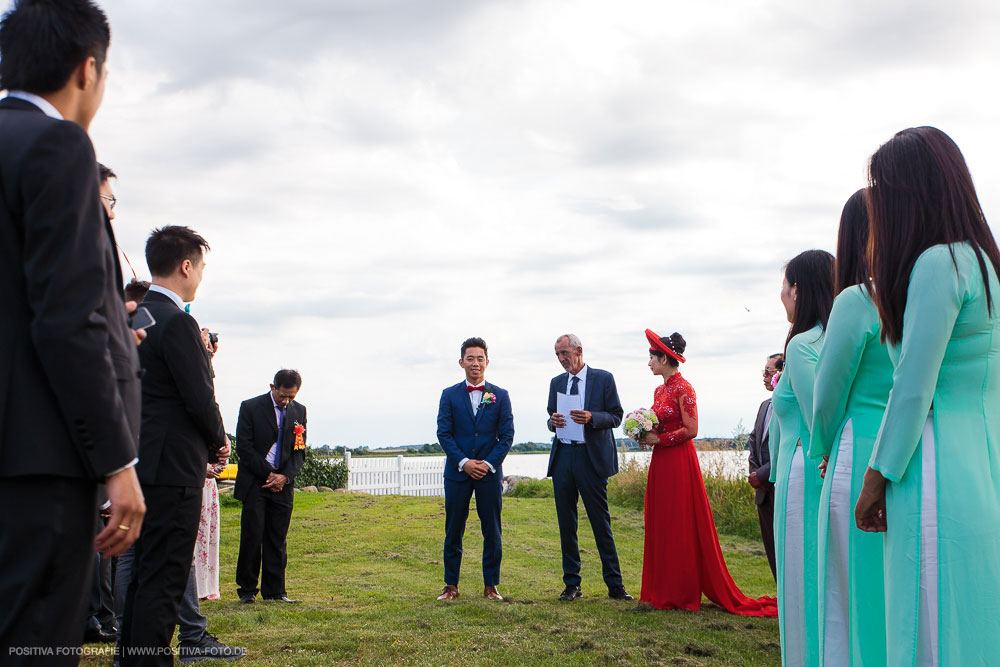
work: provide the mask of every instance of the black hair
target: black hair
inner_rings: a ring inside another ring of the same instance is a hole
[[[799,254],[785,266],[785,279],[789,285],[798,287],[795,314],[786,341],[786,353],[788,343],[793,337],[812,328],[818,323],[825,330],[832,307],[833,297],[834,257],[828,252],[821,250],[809,250]]]
[[[842,211],[838,233],[837,252],[835,262],[835,276],[834,295],[838,294],[848,287],[859,284],[866,285],[870,294],[870,275],[867,253],[869,234],[869,227],[866,204],[866,188],[862,188],[853,194],[846,203]]]
[[[146,243],[145,252],[147,264],[151,273],[155,277],[165,277],[171,275],[181,264],[185,260],[197,261],[210,248],[205,239],[188,227],[169,225],[153,231]]]
[[[289,369],[281,369],[275,375],[273,381],[274,386],[278,388],[293,388],[297,389],[301,388],[302,380],[300,373],[298,371]]]
[[[474,347],[483,349],[485,355],[488,359],[488,350],[486,342],[481,337],[472,337],[467,339],[462,343],[461,350],[461,357],[464,357],[466,350]]]
[[[132,301],[141,302],[144,298],[150,287],[150,281],[141,281],[134,277],[129,283],[125,285],[123,292],[126,301]]]
[[[103,184],[112,178],[117,179],[117,175],[113,170],[102,163],[98,162],[97,164],[99,173],[99,183]]]
[[[75,68],[91,57],[95,57],[98,76],[102,72],[110,41],[110,29],[105,14],[90,0],[15,0],[13,8],[4,15],[0,27],[0,88],[25,91],[38,94],[52,93],[64,88]]]
[[[678,355],[683,356],[686,346],[686,341],[677,331],[666,337],[662,337],[658,340]],[[673,367],[679,367],[679,362],[675,359],[659,350],[651,349],[650,353],[656,355],[661,362],[665,361]]]

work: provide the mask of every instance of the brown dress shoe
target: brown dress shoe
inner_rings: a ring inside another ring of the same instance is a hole
[[[442,593],[436,599],[440,601],[445,601],[452,600],[459,597],[459,591],[457,586],[451,585],[446,585],[443,589]]]
[[[498,593],[496,586],[486,586],[484,589],[484,597],[491,600],[496,600],[501,601],[503,600],[502,596]]]

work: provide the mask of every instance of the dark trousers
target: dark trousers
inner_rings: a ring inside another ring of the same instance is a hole
[[[118,627],[114,612],[113,583],[113,571],[115,558],[105,558],[99,554],[94,554],[94,574],[86,624],[87,630],[102,630],[109,633],[116,631]],[[98,518],[96,522],[96,534],[103,530],[106,524],[106,519]]]
[[[552,478],[562,551],[563,579],[566,586],[579,586],[581,582],[581,562],[577,537],[578,517],[578,498],[582,498],[591,526],[602,563],[602,573],[604,581],[609,588],[622,586],[622,579],[616,547],[611,527],[607,496],[607,478],[597,476],[586,450],[587,445],[567,445],[557,442],[554,446],[559,448],[555,455]]]
[[[774,490],[773,486],[769,486],[764,500],[757,508],[762,538],[770,568],[776,582],[776,567],[774,537]]]
[[[44,476],[0,478],[0,507],[5,508],[0,521],[0,616],[0,662],[4,665],[77,665],[81,656],[54,653],[61,647],[81,647],[93,570],[93,546],[97,500],[96,485],[91,481]],[[32,647],[38,650],[33,654],[28,651]]]
[[[200,607],[197,595],[197,587],[195,567],[191,566],[187,585],[178,608],[177,622],[178,630],[178,639],[183,643],[196,643],[201,640],[207,630],[207,618],[200,613]],[[115,574],[114,597],[115,619],[119,628],[123,626],[124,620],[124,609],[126,594],[133,577],[134,546],[119,557]]]
[[[495,586],[499,584],[502,553],[501,520],[502,498],[502,476],[498,473],[488,473],[481,480],[466,479],[460,482],[444,478],[446,520],[445,525],[446,534],[444,545],[444,582],[449,585],[458,586],[463,550],[463,538],[470,507],[470,502],[474,492],[483,538],[483,554],[482,565],[484,586]]]
[[[291,484],[286,484],[283,490],[276,493],[252,485],[243,501],[241,517],[240,546],[236,572],[237,591],[240,598],[256,596],[258,590],[257,583],[260,576],[260,593],[264,599],[286,596],[285,573],[287,560],[286,539],[293,507],[294,490]]]
[[[202,502],[202,488],[144,485],[142,489],[147,509],[141,535],[135,546],[133,574],[125,599],[125,614],[120,645],[123,665],[173,665],[173,659],[170,644],[174,631],[179,605],[189,579]],[[141,653],[130,649],[142,649]]]

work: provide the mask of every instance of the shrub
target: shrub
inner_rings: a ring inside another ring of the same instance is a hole
[[[308,446],[305,451],[305,460],[299,472],[294,481],[295,487],[316,486],[325,486],[335,489],[346,487],[348,473],[347,466],[343,459],[334,462],[327,459],[319,458]]]
[[[518,482],[508,495],[508,497],[529,498],[550,498],[554,497],[553,484],[551,478],[547,478],[539,480],[529,479]]]
[[[703,475],[706,491],[718,532],[753,539],[760,539],[759,522],[754,501],[755,490],[743,479],[732,479],[720,475]],[[648,474],[648,465],[644,465],[632,459],[621,466],[619,473],[609,480],[608,493],[609,502],[616,505],[640,510],[644,508],[645,493]]]

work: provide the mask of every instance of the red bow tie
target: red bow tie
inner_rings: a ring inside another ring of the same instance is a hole
[[[470,394],[471,393],[475,391],[485,391],[485,385],[477,386],[479,387],[474,387],[470,385],[467,385],[467,390]]]

